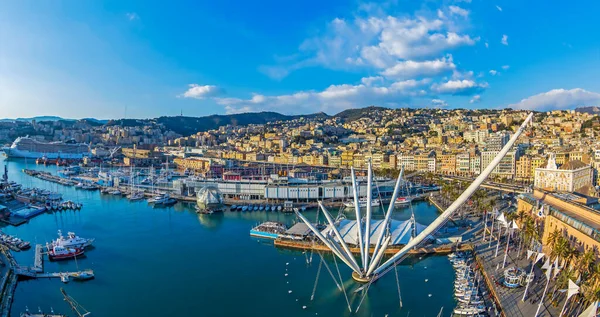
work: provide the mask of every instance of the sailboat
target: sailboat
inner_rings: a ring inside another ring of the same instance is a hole
[[[145,198],[144,192],[136,189],[135,185],[134,176],[134,166],[132,163],[130,173],[130,194],[126,197],[131,201],[137,201],[141,200]]]

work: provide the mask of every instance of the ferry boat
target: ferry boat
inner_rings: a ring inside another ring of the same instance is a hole
[[[73,258],[84,254],[84,249],[82,248],[67,248],[60,246],[54,246],[50,248],[49,247],[48,255],[50,260],[56,261],[57,260],[63,260]]]
[[[366,208],[367,206],[367,199],[365,198],[360,198],[358,202],[359,204],[359,208]],[[344,206],[347,208],[355,208],[354,201],[355,200],[351,200],[349,201],[344,203]],[[376,207],[380,206],[380,201],[377,199],[372,199],[371,203],[371,207]]]
[[[405,197],[398,197],[394,203],[395,206],[405,207],[410,205],[412,201],[412,198],[407,196]]]
[[[279,235],[284,233],[288,230],[287,226],[279,222],[267,221],[255,227],[250,230],[250,236],[262,238],[272,239],[276,239]]]
[[[67,237],[63,237],[61,230],[58,230],[58,236],[59,236],[56,240],[52,242],[52,246],[57,246],[65,248],[73,248],[82,249],[92,245],[95,239],[88,239],[82,238],[78,236],[73,232],[68,232]]]
[[[28,137],[18,137],[10,147],[3,147],[2,149],[8,158],[21,158],[38,159],[44,157],[50,160],[56,160],[60,158],[65,159],[81,159],[85,156],[91,156],[90,147],[86,144],[78,143],[74,140],[70,140],[65,142],[41,142]]]

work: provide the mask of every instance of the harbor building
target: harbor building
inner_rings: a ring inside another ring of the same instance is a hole
[[[572,241],[580,246],[582,251],[592,248],[600,249],[600,210],[590,207],[599,203],[597,198],[569,193],[552,193],[537,189],[530,193],[521,194],[518,198],[517,211],[524,211],[532,214],[535,219],[543,220],[543,226],[542,243],[545,249],[549,248],[548,241],[550,234],[556,230],[563,232]]]
[[[550,154],[546,168],[538,168],[535,170],[534,181],[534,187],[550,191],[567,192],[579,192],[589,194],[593,189],[593,174],[592,167],[578,160],[569,161],[559,167],[557,166],[558,162],[554,154]]]

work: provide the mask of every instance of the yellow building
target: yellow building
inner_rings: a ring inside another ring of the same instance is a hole
[[[205,172],[210,170],[210,167],[212,163],[212,159],[208,158],[194,157],[189,158],[174,158],[174,164],[180,169],[187,169],[195,171]]]
[[[353,163],[354,151],[344,151],[341,155],[341,166],[348,167],[353,166]]]
[[[531,156],[527,155],[522,155],[516,162],[516,168],[515,172],[516,176],[516,179],[523,180],[529,180],[533,179],[532,166],[532,160]]]
[[[456,155],[454,154],[443,154],[437,156],[437,163],[438,169],[441,174],[450,175],[455,175],[456,173]]]
[[[600,213],[596,210],[586,206],[585,198],[573,195],[561,196],[547,192],[534,189],[533,193],[521,194],[518,199],[517,210],[529,213],[538,221],[543,220],[543,224],[542,243],[544,247],[544,252],[549,252],[551,248],[548,244],[549,235],[554,231],[558,230],[568,236],[571,242],[581,247],[583,251],[593,248],[600,249]],[[543,217],[538,216],[542,208]]]

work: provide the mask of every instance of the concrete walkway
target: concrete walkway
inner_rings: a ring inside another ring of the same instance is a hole
[[[535,278],[530,284],[525,302],[522,301],[525,286],[514,289],[508,288],[501,284],[503,280],[504,269],[515,266],[525,270],[529,274],[531,261],[525,258],[517,258],[518,244],[511,241],[511,250],[508,255],[505,268],[502,268],[502,264],[506,245],[504,241],[501,243],[497,257],[495,258],[496,242],[492,241],[491,245],[478,241],[475,246],[475,251],[481,262],[484,270],[489,279],[499,283],[492,283],[496,294],[497,295],[504,314],[509,317],[534,317],[546,283],[546,278],[543,272],[537,265],[534,270],[535,274]],[[550,305],[550,300],[546,299],[541,308],[538,316],[558,316],[560,312],[560,307],[557,308]],[[552,280],[548,288],[550,294],[555,286]],[[477,239],[481,240],[481,236]]]

